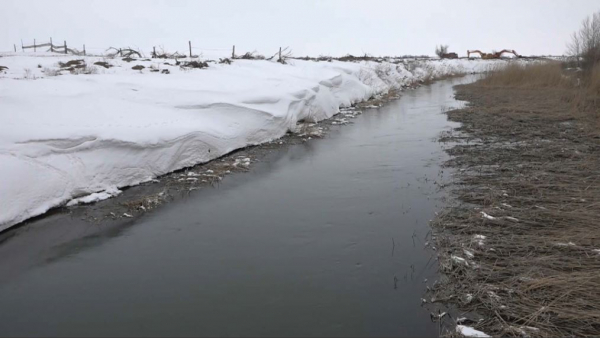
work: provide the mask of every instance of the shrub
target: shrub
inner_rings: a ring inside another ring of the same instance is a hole
[[[35,80],[36,78],[34,74],[32,73],[31,69],[27,68],[25,68],[24,71],[24,79],[31,79]]]
[[[55,69],[49,68],[45,67],[47,68],[43,68],[42,72],[47,76],[56,76],[61,75],[60,71],[59,69]]]
[[[579,30],[573,33],[571,40],[568,44],[567,47],[568,54],[587,72],[591,72],[596,64],[600,63],[600,10],[592,15],[584,19]]]
[[[444,55],[448,53],[449,46],[447,45],[438,45],[440,46],[436,46],[435,52],[438,57],[442,58],[443,56]]]
[[[83,67],[77,67],[72,70],[71,69],[71,73],[76,75],[83,74],[97,74],[98,72],[98,68],[94,66],[86,65]]]

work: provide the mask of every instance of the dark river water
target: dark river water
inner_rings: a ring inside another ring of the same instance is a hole
[[[249,172],[227,176],[217,188],[203,189],[120,226],[97,230],[91,235],[69,236],[72,227],[103,227],[78,221],[62,215],[34,221],[42,225],[0,233],[0,335],[189,336],[205,335],[218,336],[393,336],[438,335],[438,329],[421,303],[425,288],[436,279],[437,264],[432,250],[423,246],[429,231],[428,222],[443,205],[436,183],[448,178],[439,166],[446,156],[434,138],[451,125],[441,110],[460,105],[453,98],[452,85],[473,80],[467,77],[442,82],[403,93],[401,98],[379,109],[366,110],[348,126],[336,127],[324,138],[277,150]]]

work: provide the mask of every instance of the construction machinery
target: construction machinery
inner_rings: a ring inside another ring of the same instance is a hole
[[[453,52],[449,53],[442,54],[441,58],[444,59],[456,59],[458,58],[458,54]]]
[[[478,53],[481,57],[481,59],[499,59],[502,55],[504,53],[511,53],[515,55],[517,57],[522,57],[516,52],[517,51],[504,49],[504,50],[498,52],[488,53],[484,53],[478,50],[468,50],[467,53],[470,59],[470,55],[474,53]]]

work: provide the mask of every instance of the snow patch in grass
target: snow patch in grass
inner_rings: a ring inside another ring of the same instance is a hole
[[[479,331],[471,327],[462,325],[457,325],[456,328],[457,333],[458,333],[465,337],[479,337],[481,338],[490,337],[490,336],[481,331]]]

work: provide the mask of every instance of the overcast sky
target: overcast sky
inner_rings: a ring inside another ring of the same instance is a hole
[[[135,46],[149,52],[152,46],[163,46],[170,51],[187,49],[187,41],[191,40],[194,46],[209,49],[230,48],[234,43],[239,51],[256,50],[265,54],[272,54],[280,46],[290,46],[296,55],[335,55],[368,53],[374,55],[433,54],[436,43],[449,44],[451,50],[463,55],[467,49],[480,49],[484,51],[512,49],[523,55],[542,54],[563,54],[569,36],[586,16],[600,9],[600,0],[447,0],[377,1],[333,0],[329,1],[291,0],[151,1],[111,1],[3,0],[0,12],[0,51],[9,51],[23,39],[26,45],[34,41],[46,41],[51,37],[56,41],[66,40],[69,45],[77,48],[85,43],[88,50],[113,46]]]

